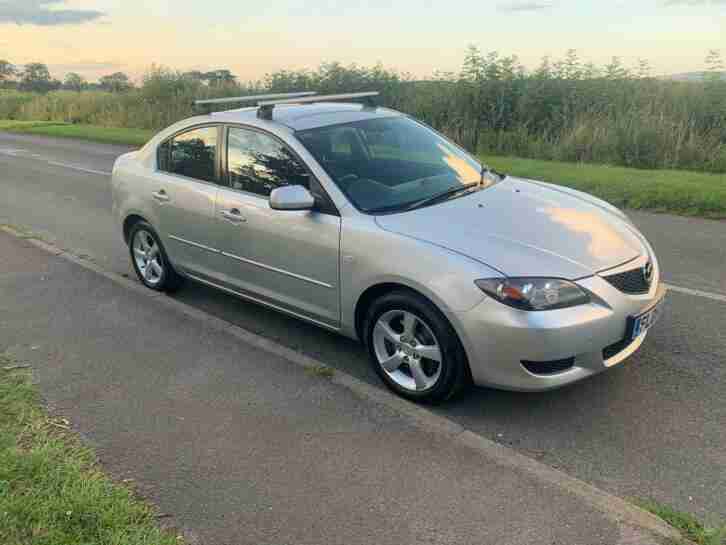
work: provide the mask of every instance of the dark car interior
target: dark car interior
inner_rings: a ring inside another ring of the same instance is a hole
[[[437,164],[406,157],[406,153],[399,147],[365,142],[354,129],[338,128],[303,135],[301,139],[331,177],[358,207],[364,210],[371,210],[410,200],[420,193],[422,184],[430,185],[433,192],[452,185],[452,170],[445,164]]]

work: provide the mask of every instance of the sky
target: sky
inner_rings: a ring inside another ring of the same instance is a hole
[[[469,44],[486,52],[495,50],[504,55],[516,54],[527,68],[535,68],[543,56],[562,57],[568,49],[576,49],[582,58],[602,66],[618,55],[626,65],[635,65],[639,57],[649,60],[655,76],[701,70],[708,51],[717,48],[726,58],[726,0],[269,0],[265,2],[246,0],[0,0],[0,57],[18,65],[36,61],[48,64],[55,78],[74,70],[90,80],[120,70],[137,79],[152,63],[181,70],[229,68],[242,80],[253,80],[279,69],[312,68],[329,61],[367,65],[378,63],[425,78],[436,70],[458,71]]]

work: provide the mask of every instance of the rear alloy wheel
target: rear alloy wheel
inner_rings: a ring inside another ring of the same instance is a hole
[[[140,281],[146,286],[157,291],[174,291],[180,287],[182,280],[172,268],[157,234],[149,224],[143,221],[134,225],[129,236],[129,245],[133,267]]]
[[[366,323],[367,341],[371,361],[376,371],[391,389],[403,396],[413,400],[436,403],[452,397],[465,384],[468,377],[465,356],[457,337],[447,320],[426,300],[412,293],[402,291],[388,294],[373,304]]]

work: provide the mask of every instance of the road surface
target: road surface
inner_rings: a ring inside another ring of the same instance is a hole
[[[657,251],[666,282],[680,291],[670,291],[662,322],[653,330],[640,352],[626,363],[592,379],[558,391],[541,394],[525,394],[476,389],[463,398],[435,410],[474,431],[623,497],[650,497],[705,517],[726,517],[726,266],[726,223],[630,211],[631,218],[642,229]],[[27,229],[78,254],[86,254],[107,270],[132,275],[125,246],[112,220],[108,173],[116,156],[130,148],[40,137],[0,133],[0,222]],[[191,283],[177,296],[181,300],[382,387],[368,365],[365,354],[356,344],[310,325]]]

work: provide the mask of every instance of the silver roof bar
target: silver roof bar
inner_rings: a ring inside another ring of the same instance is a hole
[[[296,97],[307,97],[317,94],[314,92],[296,92],[292,93],[284,93],[268,94],[234,97],[229,97],[212,99],[194,100],[194,106],[217,104],[237,103],[246,102],[253,102],[265,100],[286,99],[292,99]]]
[[[263,119],[272,120],[272,113],[274,106],[284,104],[301,104],[316,103],[326,101],[333,101],[366,98],[371,98],[379,95],[379,92],[360,92],[354,93],[310,96],[301,98],[291,98],[275,100],[269,100],[258,102],[258,117]]]

